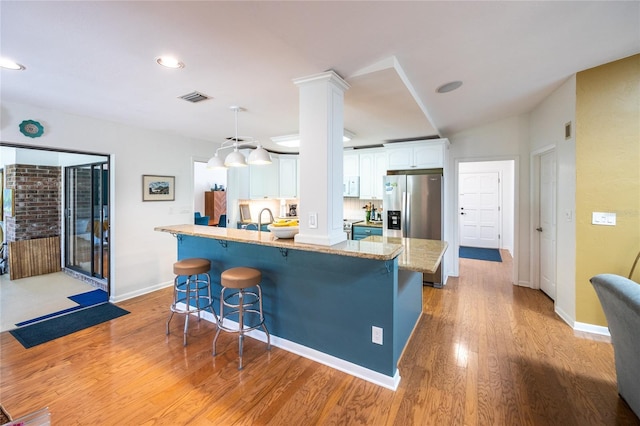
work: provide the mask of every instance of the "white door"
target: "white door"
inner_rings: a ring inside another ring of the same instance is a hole
[[[556,231],[555,197],[556,185],[556,169],[555,152],[544,153],[540,158],[540,191],[539,214],[538,226],[537,230],[539,234],[539,265],[540,289],[548,295],[551,299],[555,300],[556,291],[555,266],[555,259],[556,243],[555,239]]]
[[[459,173],[459,230],[461,246],[491,248],[500,248],[500,221],[499,172],[484,172],[480,173]]]

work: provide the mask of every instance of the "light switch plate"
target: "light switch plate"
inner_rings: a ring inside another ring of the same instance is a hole
[[[317,213],[313,212],[310,212],[309,215],[309,222],[308,220],[309,228],[312,229],[316,229],[318,226]]]
[[[616,226],[616,213],[602,212],[592,212],[592,224],[597,225],[612,226]]]

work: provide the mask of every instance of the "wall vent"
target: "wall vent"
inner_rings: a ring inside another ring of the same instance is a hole
[[[194,103],[200,102],[205,100],[210,99],[210,97],[202,93],[195,91],[192,92],[178,97],[181,99],[185,100],[189,102]]]

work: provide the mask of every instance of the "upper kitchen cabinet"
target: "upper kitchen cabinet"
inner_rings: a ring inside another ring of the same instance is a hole
[[[347,177],[358,176],[360,175],[359,170],[359,157],[358,153],[354,153],[353,151],[345,151],[343,158],[343,177]]]
[[[299,161],[297,155],[279,155],[279,198],[297,198],[299,193],[299,173],[298,175]]]
[[[385,176],[388,168],[388,154],[382,147],[378,149],[359,150],[359,157],[360,185],[360,199],[383,199],[383,176]]]
[[[436,139],[432,140],[386,144],[384,145],[387,150],[388,158],[388,170],[421,169],[440,168],[444,168],[445,164],[445,152],[448,148],[449,143],[448,139]]]
[[[274,198],[279,198],[280,182],[279,176],[280,170],[279,158],[275,155],[271,154],[272,162],[271,164],[263,165],[249,165],[249,194],[251,199]]]

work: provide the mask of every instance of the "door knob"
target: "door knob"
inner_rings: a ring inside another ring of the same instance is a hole
[[[536,231],[541,232],[543,231],[542,227],[538,227],[537,226]]]

